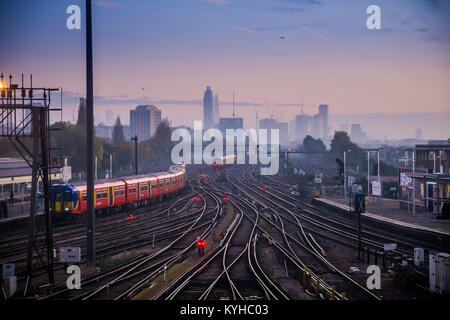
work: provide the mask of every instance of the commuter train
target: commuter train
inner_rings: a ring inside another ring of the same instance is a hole
[[[213,163],[213,167],[220,167],[236,163],[236,156],[234,155],[230,155],[232,156],[224,156],[220,158],[215,158]]]
[[[163,172],[106,180],[100,180],[95,182],[94,189],[95,212],[103,212],[118,211],[128,206],[132,206],[136,207],[149,205],[154,199],[160,199],[164,196],[169,196],[179,191],[184,188],[186,176],[185,166],[171,166],[167,172]],[[53,216],[64,218],[70,214],[79,215],[84,214],[87,210],[87,187],[85,181],[80,183],[55,185],[51,186],[51,204],[50,206]]]

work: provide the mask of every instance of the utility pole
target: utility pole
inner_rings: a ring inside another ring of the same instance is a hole
[[[378,181],[380,185],[381,191],[381,196],[379,196],[377,204],[379,208],[381,207],[383,194],[383,189],[381,184],[380,175],[380,155],[379,157],[380,150],[378,150],[377,153],[377,171]]]
[[[134,138],[130,138],[135,142],[135,175],[138,175],[138,168],[137,151],[137,146],[138,138],[136,134]]]
[[[367,157],[368,155],[367,164],[368,168],[367,169],[368,176],[367,177],[368,186],[367,187],[367,195],[369,198],[370,192],[370,171],[369,173],[370,165],[370,151],[367,151]]]
[[[347,196],[347,180],[346,182],[347,178],[346,165],[346,151],[344,151],[344,198],[348,197]]]
[[[87,148],[86,166],[87,176],[87,216],[88,220],[87,233],[87,251],[88,261],[91,266],[95,266],[95,215],[94,192],[94,167],[93,144],[94,126],[93,103],[93,64],[92,41],[92,7],[91,0],[86,0],[86,90],[87,110],[86,114]]]
[[[415,197],[415,179],[413,176],[413,200],[412,198],[413,204],[413,215],[415,218],[416,214]],[[413,150],[412,155],[412,166],[413,174],[415,171],[415,150]],[[408,203],[408,207],[409,209],[409,205]]]
[[[108,167],[110,167],[109,178],[112,179],[112,154],[110,154],[110,160],[109,158],[110,162],[110,166]]]

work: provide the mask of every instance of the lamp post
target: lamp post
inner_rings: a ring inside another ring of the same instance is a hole
[[[92,32],[92,9],[91,0],[86,0],[86,102],[87,106],[86,115],[86,127],[87,151],[86,155],[87,187],[87,245],[87,253],[88,261],[91,266],[95,266],[95,238],[94,234],[95,228],[95,214],[94,191],[94,149],[94,123],[93,100],[93,67]]]

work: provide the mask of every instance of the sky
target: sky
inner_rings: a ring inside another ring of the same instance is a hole
[[[125,123],[129,123],[129,110],[140,104],[155,104],[174,125],[192,125],[194,120],[202,120],[202,99],[206,86],[210,86],[221,102],[221,116],[231,116],[233,91],[236,96],[237,114],[244,117],[244,127],[255,127],[255,108],[260,119],[273,116],[282,121],[291,121],[301,110],[299,105],[303,98],[305,113],[315,114],[319,104],[329,104],[332,129],[339,129],[340,123],[359,122],[371,137],[405,138],[413,136],[415,129],[421,126],[425,138],[449,138],[450,129],[450,1],[426,0],[166,0],[95,0],[93,6],[94,76],[95,114],[97,122],[105,119],[105,112],[109,109]],[[64,88],[64,120],[76,118],[76,100],[85,95],[85,45],[84,0],[15,0],[0,2],[0,30],[5,31],[0,38],[0,72],[19,78],[32,72],[35,85]],[[66,26],[67,8],[71,4],[80,5],[82,13],[81,30],[68,30]],[[367,7],[374,4],[381,8],[381,30],[370,30],[366,27]],[[405,119],[386,125],[385,117],[395,113],[394,119]],[[430,115],[424,120],[423,113]]]

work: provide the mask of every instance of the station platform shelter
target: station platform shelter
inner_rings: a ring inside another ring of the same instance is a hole
[[[430,215],[439,219],[450,219],[450,174],[418,172],[412,172],[405,169],[407,168],[400,168],[399,187],[399,195],[398,199],[401,208],[405,208],[415,213]]]
[[[23,158],[0,158],[0,200],[9,200],[11,189],[14,193],[14,201],[25,201],[29,198],[31,190],[32,174],[32,169]],[[56,169],[51,170],[51,180],[60,180],[62,174]],[[42,182],[40,178],[38,181],[38,191],[42,189]]]

